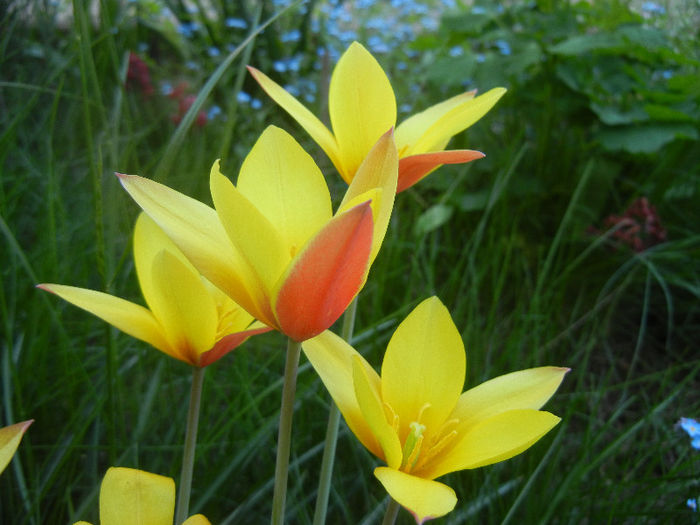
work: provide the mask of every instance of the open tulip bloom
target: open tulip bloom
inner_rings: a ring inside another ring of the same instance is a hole
[[[150,344],[162,352],[196,367],[204,367],[218,360],[253,335],[270,330],[270,328],[254,322],[254,318],[204,278],[199,273],[158,226],[146,214],[140,214],[134,229],[134,256],[138,280],[148,308],[102,292],[57,284],[42,284],[38,287],[50,292],[106,321],[124,332]]]
[[[368,450],[387,463],[387,467],[377,467],[374,473],[393,499],[410,511],[419,523],[444,515],[453,509],[457,501],[454,490],[434,479],[451,472],[479,467],[505,460],[526,450],[557,424],[561,418],[539,409],[556,391],[568,369],[553,367],[534,368],[503,375],[462,393],[465,378],[466,356],[462,340],[447,310],[437,298],[433,297],[419,304],[399,326],[389,342],[379,376],[363,357],[341,338],[328,331],[303,343],[303,350],[334,399],[351,430]]]
[[[329,87],[328,104],[332,132],[302,104],[279,85],[257,69],[249,66],[249,71],[269,96],[293,117],[323,149],[347,183],[351,182],[364,158],[380,136],[396,123],[397,116],[395,95],[388,78],[374,57],[359,42],[353,42],[340,58],[333,71]],[[488,112],[505,92],[505,88],[495,88],[475,98],[476,91],[469,91],[446,100],[410,117],[396,127],[396,140],[399,156],[399,175],[397,191],[401,192],[416,183],[442,164],[464,163],[483,157],[481,152],[470,150],[444,150],[448,142],[456,134],[466,129]]]
[[[161,227],[202,274],[257,319],[298,342],[321,333],[337,320],[364,284],[371,264],[378,252],[387,229],[395,197],[398,163],[393,135],[388,126],[360,166],[336,213],[332,213],[330,194],[322,174],[312,159],[290,135],[271,125],[264,131],[243,162],[236,186],[220,172],[218,160],[211,169],[210,186],[215,209],[155,182],[136,176],[120,175],[121,183],[136,201]]]
[[[103,479],[100,489],[99,502],[100,525],[173,525],[175,498],[175,484],[172,478],[167,477],[135,469],[119,467],[113,467],[108,470]],[[210,525],[210,521],[201,514],[197,514],[184,521],[181,525]],[[91,525],[87,522],[80,521],[74,525]]]

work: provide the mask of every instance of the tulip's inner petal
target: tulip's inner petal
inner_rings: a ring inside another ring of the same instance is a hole
[[[382,449],[364,418],[356,399],[353,381],[353,359],[358,358],[365,368],[366,376],[373,390],[379,391],[380,377],[359,353],[340,337],[327,330],[317,336],[302,343],[302,347],[306,356],[320,377],[343,416],[350,429],[365,447],[377,457],[383,457]]]
[[[341,175],[349,184],[363,160],[381,136],[396,123],[396,103],[394,93],[388,78],[374,57],[359,43],[353,42],[340,58],[332,74],[329,89],[329,113],[333,131],[340,151],[342,166]]]
[[[174,516],[175,496],[175,482],[170,478],[135,469],[112,467],[107,472],[101,484],[99,501],[101,525],[172,525]]]
[[[422,111],[411,116],[396,127],[396,142],[401,156],[410,154],[410,149],[421,137],[425,133],[442,117],[448,112],[463,103],[474,98],[477,90],[473,90],[454,96],[449,99],[434,105]]]
[[[324,178],[314,161],[290,135],[280,128],[270,126],[262,133],[243,163],[237,183],[238,190],[273,224],[285,240],[291,253],[295,254],[332,216],[332,207],[330,194]]]
[[[332,325],[345,310],[364,283],[368,270],[368,264],[372,243],[373,219],[369,203],[363,203],[331,219],[317,235],[313,237],[296,257],[286,272],[280,279],[274,296],[274,310],[282,332],[297,341],[303,341],[321,333]]]
[[[215,341],[218,321],[216,306],[213,299],[209,294],[198,273],[192,271],[190,267],[184,265],[175,255],[163,249],[154,260],[151,278],[154,284],[153,312],[160,322],[172,347],[177,353],[176,357],[192,365],[197,365],[200,354],[211,349]]]
[[[432,297],[420,303],[397,328],[388,345],[382,365],[382,397],[400,416],[400,438],[403,443],[409,432],[409,426],[413,421],[426,426],[426,440],[441,427],[454,408],[464,385],[466,362],[465,350],[460,335],[447,310],[437,297]]]
[[[335,138],[328,128],[312,113],[296,99],[275,82],[258,70],[248,65],[248,70],[255,79],[265,91],[275,102],[292,116],[309,134],[312,138],[324,151],[339,171],[342,172],[342,165],[340,161],[340,155]]]
[[[503,412],[518,409],[539,409],[548,401],[558,388],[569,369],[549,366],[522,370],[497,377],[468,390],[461,395],[451,417],[460,420],[460,433],[484,420]]]
[[[505,88],[493,88],[484,94],[463,102],[442,115],[405,153],[405,155],[418,154],[436,150],[438,145],[444,146],[445,140],[466,129],[487,113],[506,92]]]
[[[200,514],[198,514],[191,517],[184,521],[182,525],[211,525],[210,521],[207,518]]]
[[[259,309],[253,295],[253,290],[249,290],[249,283],[253,282],[252,271],[240,254],[232,246],[215,210],[198,201],[156,182],[136,176],[119,175],[120,182],[139,205],[165,232],[174,242],[192,264],[210,281],[256,317]],[[215,167],[218,174],[218,162]]]
[[[133,240],[134,259],[137,276],[142,293],[149,308],[153,311],[152,299],[161,292],[154,288],[152,277],[154,260],[162,250],[166,250],[179,259],[184,266],[190,268],[192,273],[198,273],[195,269],[160,227],[146,214],[142,211],[137,219],[134,229]]]
[[[449,150],[420,154],[401,158],[399,162],[399,172],[400,176],[397,188],[397,193],[407,189],[421,180],[435,169],[444,164],[453,164],[464,163],[484,157],[483,153],[473,150]]]
[[[212,170],[211,179],[211,191],[217,213],[234,247],[243,257],[251,270],[251,279],[247,286],[254,291],[257,312],[247,310],[258,319],[271,326],[277,326],[269,306],[273,288],[292,258],[285,241],[272,223],[222,174]],[[246,306],[238,301],[242,306]]]
[[[377,207],[373,198],[374,218],[375,223],[372,252],[370,260],[370,266],[378,254],[386,233],[393,208],[397,185],[398,173],[398,155],[394,141],[392,132],[388,131],[378,140],[360,166],[348,188],[341,205],[341,209],[353,202],[360,196],[375,188],[381,189],[382,198]]]
[[[0,428],[0,474],[5,469],[14,455],[18,447],[23,435],[26,430],[33,422],[33,420],[29,420]]]
[[[501,413],[491,418],[482,421],[461,435],[442,453],[414,473],[423,477],[434,479],[450,472],[484,466],[506,460],[526,450],[541,438],[559,422],[560,418],[548,412],[529,409],[519,409]]]
[[[403,457],[402,448],[397,433],[392,424],[388,422],[380,393],[370,382],[362,362],[357,357],[353,357],[353,381],[356,398],[364,419],[382,448],[383,455],[379,457],[385,460],[388,466],[397,470],[401,465]]]
[[[173,350],[166,338],[163,329],[151,311],[139,305],[111,295],[92,290],[56,284],[42,284],[37,287],[55,294],[70,303],[89,312],[131,336],[148,343],[169,355],[173,355]]]
[[[195,366],[203,367],[208,366],[221,358],[239,346],[251,336],[267,332],[272,330],[272,328],[264,325],[260,326],[256,322],[256,327],[248,330],[243,330],[235,333],[231,333],[217,340],[213,347],[199,356],[199,360]]]
[[[457,499],[455,492],[448,486],[438,482],[421,478],[396,470],[386,467],[376,467],[373,474],[382,484],[392,498],[405,508],[411,512],[419,525],[428,520],[440,517],[452,511],[456,505]]]

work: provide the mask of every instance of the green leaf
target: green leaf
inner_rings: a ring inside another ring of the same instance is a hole
[[[623,45],[623,40],[619,35],[606,33],[596,33],[587,35],[579,35],[572,37],[549,48],[550,53],[571,56],[580,55],[595,50],[612,49],[616,49]]]
[[[429,208],[417,219],[414,230],[416,235],[421,236],[431,232],[443,225],[450,219],[454,211],[453,207],[443,204],[436,204]]]
[[[652,153],[660,150],[663,146],[677,138],[684,138],[696,140],[700,137],[696,128],[688,124],[681,123],[677,124],[654,124],[609,128],[599,132],[597,138],[605,149],[613,151],[627,151],[631,153]]]

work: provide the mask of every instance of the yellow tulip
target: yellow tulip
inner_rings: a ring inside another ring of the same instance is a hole
[[[323,149],[347,183],[352,181],[362,161],[381,135],[396,123],[396,100],[389,79],[374,57],[359,42],[353,42],[340,58],[333,71],[329,88],[328,103],[332,132],[300,102],[259,70],[249,66],[249,71],[270,97],[293,117]],[[397,192],[401,192],[416,183],[442,164],[465,163],[485,156],[480,152],[472,150],[444,150],[448,142],[456,134],[469,127],[489,111],[505,92],[505,88],[495,88],[475,98],[476,91],[469,91],[446,100],[410,117],[396,127],[396,142],[400,159]]]
[[[218,360],[251,336],[272,329],[259,323],[253,323],[253,317],[201,276],[167,236],[146,214],[140,214],[134,230],[134,256],[138,280],[148,308],[102,292],[57,284],[42,284],[38,286],[93,314],[128,334],[175,358],[197,367],[204,367]]]
[[[100,489],[99,503],[100,521],[101,525],[173,525],[175,498],[175,483],[171,478],[154,474],[140,470],[120,467],[113,467],[108,470],[103,479]],[[209,520],[199,513],[188,518],[182,525],[210,525]],[[74,525],[91,525],[87,522],[81,521]]]
[[[568,368],[544,367],[519,371],[498,377],[462,393],[465,378],[466,356],[461,338],[447,310],[436,297],[422,301],[399,326],[389,342],[384,358],[380,376],[358,352],[336,335],[328,331],[303,343],[303,350],[323,381],[352,431],[369,451],[387,463],[387,467],[377,467],[374,473],[393,499],[410,511],[418,523],[444,515],[453,509],[457,501],[454,490],[434,479],[451,472],[479,467],[505,460],[526,450],[558,423],[560,418],[538,409],[555,393]]]
[[[322,332],[337,320],[364,284],[371,264],[378,252],[387,229],[395,197],[398,161],[393,135],[390,131],[381,136],[360,167],[337,212],[333,216],[330,194],[322,174],[312,159],[290,135],[278,128],[271,126],[264,131],[243,162],[236,186],[220,172],[218,160],[211,170],[210,185],[215,209],[160,184],[137,176],[119,175],[122,184],[134,199],[161,227],[202,274],[257,319],[297,341],[305,340]]]
[[[2,473],[14,455],[19,445],[24,433],[34,420],[29,420],[0,428],[0,473]]]

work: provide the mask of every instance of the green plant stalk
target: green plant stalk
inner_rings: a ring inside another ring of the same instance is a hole
[[[327,510],[338,434],[340,418],[340,412],[336,404],[331,399],[329,410],[329,416],[325,441],[315,509],[313,525],[323,525],[326,520]],[[353,335],[357,306],[357,302],[358,296],[356,296],[344,313],[341,333],[341,337],[350,344]]]
[[[284,520],[284,510],[286,497],[292,423],[298,366],[301,349],[301,343],[288,338],[288,342],[281,404],[275,476],[271,521],[272,525],[282,525]]]
[[[400,507],[397,501],[392,498],[390,498],[383,521],[382,520],[382,525],[394,525],[397,518]]]
[[[198,422],[199,417],[201,396],[205,368],[193,367],[192,381],[185,439],[177,505],[175,517],[175,524],[180,525],[186,520],[189,512],[189,504],[193,473],[193,469],[197,438]]]

